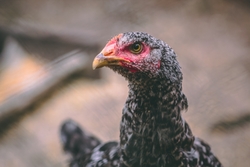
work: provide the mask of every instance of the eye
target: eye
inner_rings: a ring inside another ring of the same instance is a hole
[[[134,43],[129,46],[129,50],[133,53],[137,54],[141,53],[142,49],[143,51],[143,47],[142,43],[137,42],[135,43]]]

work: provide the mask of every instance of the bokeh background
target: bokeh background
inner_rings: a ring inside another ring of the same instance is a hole
[[[119,33],[127,31],[144,31],[167,42],[176,52],[184,74],[184,91],[189,101],[189,110],[184,115],[195,135],[205,139],[211,146],[213,151],[226,167],[250,167],[250,31],[250,4],[248,0],[188,0],[164,0],[147,1],[119,0],[113,1],[69,0],[0,0],[0,163],[0,167],[67,167],[69,156],[64,154],[61,146],[59,133],[60,125],[69,118],[78,122],[83,128],[99,137],[102,141],[118,140],[121,111],[127,95],[127,84],[125,80],[108,69],[93,71],[91,67],[93,58],[102,48],[108,40]]]

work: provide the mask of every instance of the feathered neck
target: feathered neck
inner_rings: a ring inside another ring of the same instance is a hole
[[[140,77],[134,77],[129,80],[129,94],[123,110],[122,120],[121,124],[120,135],[122,154],[122,158],[124,162],[129,164],[142,166],[142,163],[156,165],[155,163],[167,163],[162,156],[169,156],[170,165],[174,161],[178,161],[181,156],[181,151],[190,150],[193,143],[194,138],[190,129],[184,120],[181,116],[181,111],[186,110],[188,106],[186,97],[182,92],[182,88],[181,83],[173,83],[168,80],[160,79],[147,79]],[[159,159],[161,159],[165,162],[160,162]]]

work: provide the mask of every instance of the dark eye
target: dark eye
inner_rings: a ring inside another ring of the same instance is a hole
[[[137,42],[135,43],[130,45],[129,48],[131,52],[137,54],[141,53],[141,52],[143,49],[143,45],[141,43]]]

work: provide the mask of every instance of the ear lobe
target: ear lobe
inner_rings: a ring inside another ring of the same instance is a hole
[[[161,61],[159,60],[157,66],[159,70],[161,66]]]

